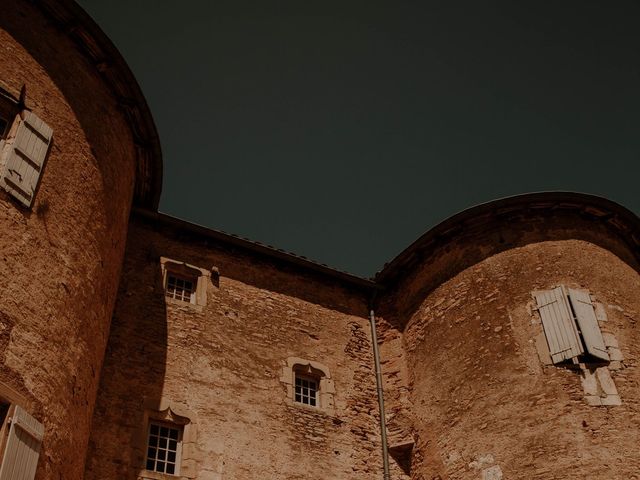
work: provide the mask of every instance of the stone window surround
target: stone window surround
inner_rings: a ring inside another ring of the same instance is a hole
[[[207,300],[207,285],[211,276],[211,271],[183,262],[164,257],[160,257],[162,276],[162,283],[163,295],[166,290],[169,273],[185,279],[192,281],[195,287],[195,303],[188,302],[168,297],[165,294],[165,302],[181,305],[195,305],[201,307],[206,306]]]
[[[197,433],[197,418],[195,414],[180,404],[163,399],[157,408],[145,408],[142,424],[134,440],[134,452],[140,466],[137,476],[137,480],[162,480],[193,479],[197,478],[196,462],[198,458],[196,441]],[[182,429],[182,436],[180,450],[180,462],[177,475],[167,474],[146,470],[146,461],[149,425],[153,421],[176,425]]]
[[[321,363],[297,357],[288,357],[282,369],[280,380],[285,386],[286,390],[286,404],[307,410],[317,412],[321,412],[332,416],[335,415],[335,405],[334,400],[335,386],[328,367]],[[317,378],[318,382],[318,406],[311,406],[295,401],[295,384],[296,372],[308,377],[311,376]]]

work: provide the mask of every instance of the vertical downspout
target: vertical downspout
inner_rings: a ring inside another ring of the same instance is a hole
[[[374,306],[374,302],[372,298],[370,309],[370,321],[376,377],[378,404],[379,402],[380,421],[381,437],[383,461],[383,480],[390,480],[389,460],[387,440],[386,423],[384,402],[382,376],[381,370],[379,349],[377,340],[376,325]]]

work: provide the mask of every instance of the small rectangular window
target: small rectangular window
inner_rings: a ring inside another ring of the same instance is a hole
[[[182,438],[182,427],[165,423],[151,422],[149,426],[146,460],[146,470],[173,475],[179,475],[179,464],[180,450]]]
[[[195,303],[195,282],[192,280],[177,276],[170,273],[167,277],[166,296],[175,299],[191,303]]]
[[[317,401],[318,383],[316,379],[296,374],[295,381],[295,401],[306,405],[317,406]]]

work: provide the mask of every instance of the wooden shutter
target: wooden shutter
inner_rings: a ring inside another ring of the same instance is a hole
[[[0,471],[0,480],[34,480],[39,454],[44,432],[43,425],[35,419],[19,406],[16,405],[11,416],[11,423]]]
[[[569,296],[585,345],[587,352],[596,357],[609,362],[609,356],[607,352],[604,340],[596,317],[594,308],[591,302],[590,297],[588,292],[569,288]]]
[[[31,111],[23,111],[16,119],[12,137],[7,142],[9,147],[3,173],[2,185],[7,191],[24,205],[29,208],[32,203],[52,137],[52,129]]]
[[[564,360],[570,359],[584,353],[579,336],[563,287],[558,287],[552,290],[537,292],[534,293],[550,352],[553,363],[558,363]]]

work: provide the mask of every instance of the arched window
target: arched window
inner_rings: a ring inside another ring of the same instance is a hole
[[[170,259],[165,257],[161,257],[162,278],[165,297],[169,302],[184,303],[200,306],[206,306],[206,294],[208,281],[211,276],[211,272],[201,268],[182,262]]]
[[[310,407],[329,414],[334,414],[334,398],[335,390],[333,381],[328,367],[318,362],[308,360],[297,357],[289,357],[286,361],[286,365],[283,369],[280,381],[285,384],[287,395],[286,402],[291,405],[306,407]]]

